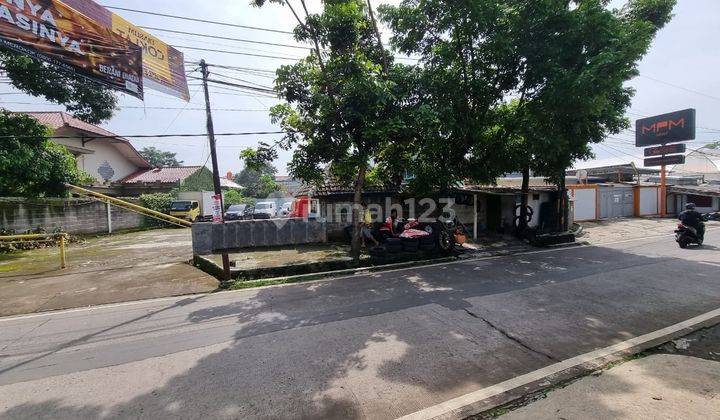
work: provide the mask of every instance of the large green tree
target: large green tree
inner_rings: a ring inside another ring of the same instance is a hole
[[[607,1],[599,0],[574,1],[574,7],[569,7],[561,2],[550,2],[546,12],[551,17],[541,32],[533,37],[543,37],[545,49],[536,52],[531,42],[523,54],[528,57],[522,83],[534,80],[544,80],[530,94],[520,111],[522,135],[525,141],[525,158],[522,168],[532,168],[536,174],[545,176],[557,183],[559,190],[559,229],[567,229],[567,204],[565,200],[565,171],[575,160],[592,158],[591,144],[602,142],[608,134],[616,134],[630,125],[625,115],[634,91],[624,84],[638,74],[637,64],[648,50],[656,34],[670,19],[675,0],[629,0],[622,9],[607,9]]]
[[[89,179],[87,175],[78,170],[74,157],[62,146],[52,142],[47,138],[49,130],[32,117],[20,114],[14,114],[2,109],[0,115],[0,196],[51,197],[66,195],[64,183],[83,184]]]
[[[4,48],[0,48],[0,65],[14,87],[32,96],[43,97],[49,101],[64,106],[71,114],[84,121],[94,124],[98,124],[111,118],[116,108],[117,99],[113,92],[99,84],[90,82],[85,78],[68,72],[54,65],[48,64]]]
[[[152,146],[142,148],[139,152],[145,160],[147,160],[152,166],[157,167],[181,166],[184,163],[182,161],[178,161],[176,157],[176,153],[171,152],[163,151]]]
[[[463,180],[487,182],[510,170],[523,171],[525,191],[530,169],[557,182],[564,197],[564,171],[574,160],[590,157],[590,145],[626,127],[628,122],[623,116],[633,92],[623,84],[637,74],[637,62],[644,55],[657,31],[668,22],[675,0],[631,0],[620,10],[609,10],[607,0],[484,0],[447,2],[440,0],[404,0],[398,7],[381,7],[381,16],[394,30],[393,45],[400,51],[421,56],[419,107],[425,107],[428,118],[420,119],[422,131],[403,153],[406,166],[412,166],[421,185],[441,188]]]
[[[245,196],[257,198],[267,198],[270,194],[279,190],[279,186],[275,181],[274,177],[278,170],[271,164],[265,162],[256,166],[247,166],[239,173],[234,176],[234,181],[244,187],[243,193]]]
[[[498,124],[496,109],[511,95],[523,97],[530,86],[520,86],[518,82],[524,69],[523,57],[518,54],[517,45],[529,26],[536,24],[537,17],[526,11],[536,2],[520,1],[476,1],[406,0],[396,7],[380,6],[380,17],[393,29],[392,44],[399,52],[420,57],[421,63],[415,73],[413,93],[404,102],[414,110],[412,142],[393,146],[396,159],[414,174],[413,189],[444,189],[466,180],[477,182],[491,182],[509,168],[502,154],[505,137],[503,127]]]
[[[405,134],[406,121],[400,111],[403,83],[398,83],[405,75],[404,67],[393,63],[392,56],[383,48],[371,11],[363,0],[326,0],[322,2],[322,13],[310,14],[304,1],[271,0],[270,2],[290,7],[298,22],[294,35],[298,41],[312,43],[314,51],[296,64],[282,67],[277,71],[276,90],[286,103],[274,107],[271,111],[272,120],[281,126],[285,135],[279,146],[295,151],[288,167],[291,175],[308,183],[321,182],[327,176],[353,184],[355,206],[353,210],[354,230],[352,252],[356,258],[359,254],[362,192],[370,165],[389,143],[400,140]],[[244,153],[247,163],[274,157],[269,146]],[[256,0],[256,4],[261,7],[266,1]]]

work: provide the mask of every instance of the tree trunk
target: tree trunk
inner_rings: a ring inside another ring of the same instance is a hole
[[[528,200],[530,177],[530,172],[529,167],[525,166],[522,171],[522,175],[521,198],[519,219],[518,228],[518,235],[522,237],[525,233],[528,226],[527,221],[527,217],[528,213],[527,209],[528,205]]]
[[[364,211],[361,204],[362,202],[362,193],[364,185],[366,169],[364,164],[362,165],[357,176],[354,187],[353,210],[353,232],[351,244],[351,256],[355,261],[359,261],[361,248],[361,226],[363,221]]]
[[[564,232],[568,230],[568,212],[567,191],[566,186],[565,175],[564,170],[560,177],[560,181],[558,185],[559,194],[558,199],[558,212],[557,227],[559,232]]]

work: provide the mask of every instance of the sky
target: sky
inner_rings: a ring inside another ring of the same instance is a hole
[[[716,0],[678,0],[673,19],[658,35],[650,50],[639,65],[640,76],[627,83],[637,91],[627,115],[633,121],[639,118],[687,108],[697,108],[697,140],[689,144],[690,149],[720,139],[720,122],[716,117],[720,112],[720,49],[717,44],[720,34],[720,2]],[[196,80],[189,80],[191,97],[190,103],[146,88],[145,102],[120,94],[120,110],[103,127],[119,135],[205,133],[204,95]],[[287,8],[268,4],[260,9],[249,6],[249,0],[198,1],[194,0],[102,0],[100,4],[285,31],[294,29],[294,19]],[[291,64],[295,58],[307,55],[307,49],[252,44],[150,30],[153,34],[172,45],[285,57],[290,59],[269,58],[177,48],[185,54],[185,60],[195,62],[204,58],[207,63],[272,71],[282,64]],[[212,108],[216,133],[232,132],[278,131],[278,127],[271,122],[267,110],[279,101],[275,98],[250,96],[218,87],[211,87]],[[188,32],[299,46],[289,34],[229,27],[116,10],[118,14],[137,25]],[[177,157],[187,165],[210,165],[207,139],[202,137],[177,138],[130,139],[137,149],[150,146],[177,153]],[[590,162],[578,162],[577,167],[622,163],[641,160],[642,151],[635,148],[632,132],[625,132],[610,136],[603,144],[593,147],[597,158]],[[219,173],[238,172],[243,168],[238,154],[243,148],[255,146],[259,141],[272,142],[280,135],[218,137]],[[42,99],[20,94],[9,85],[0,84],[0,106],[16,111],[36,111],[63,110],[61,106],[49,104]],[[225,69],[212,68],[216,78],[232,81],[237,77],[258,86],[272,87],[274,82],[268,73],[251,74]],[[287,174],[286,164],[291,157],[289,152],[282,151],[275,164],[279,174]],[[373,0],[374,7],[384,2],[397,4],[399,0]],[[620,7],[625,1],[611,1],[611,7]],[[317,8],[320,1],[311,0],[307,3]],[[187,63],[186,71],[194,70],[197,66]]]

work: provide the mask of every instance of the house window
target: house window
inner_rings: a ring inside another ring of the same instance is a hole
[[[692,195],[687,195],[687,203],[694,203],[698,207],[711,208],[713,205],[713,201],[712,197],[708,196]]]
[[[532,200],[537,201],[541,200],[540,199],[540,194],[535,193],[535,194],[532,195]]]

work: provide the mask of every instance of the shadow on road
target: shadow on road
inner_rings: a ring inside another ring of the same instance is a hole
[[[18,404],[3,413],[8,418],[124,418],[129,417],[152,418],[382,418],[395,417],[540,368],[561,360],[658,329],[717,308],[720,297],[720,280],[716,266],[679,258],[654,258],[638,255],[631,249],[590,248],[475,261],[277,288],[267,288],[242,294],[232,303],[195,310],[188,314],[188,322],[198,325],[229,317],[237,319],[233,341],[222,350],[201,357],[183,373],[174,376],[150,392],[112,405],[68,405],[61,399],[48,396],[46,402]],[[74,340],[60,349],[68,350],[83,340]]]

